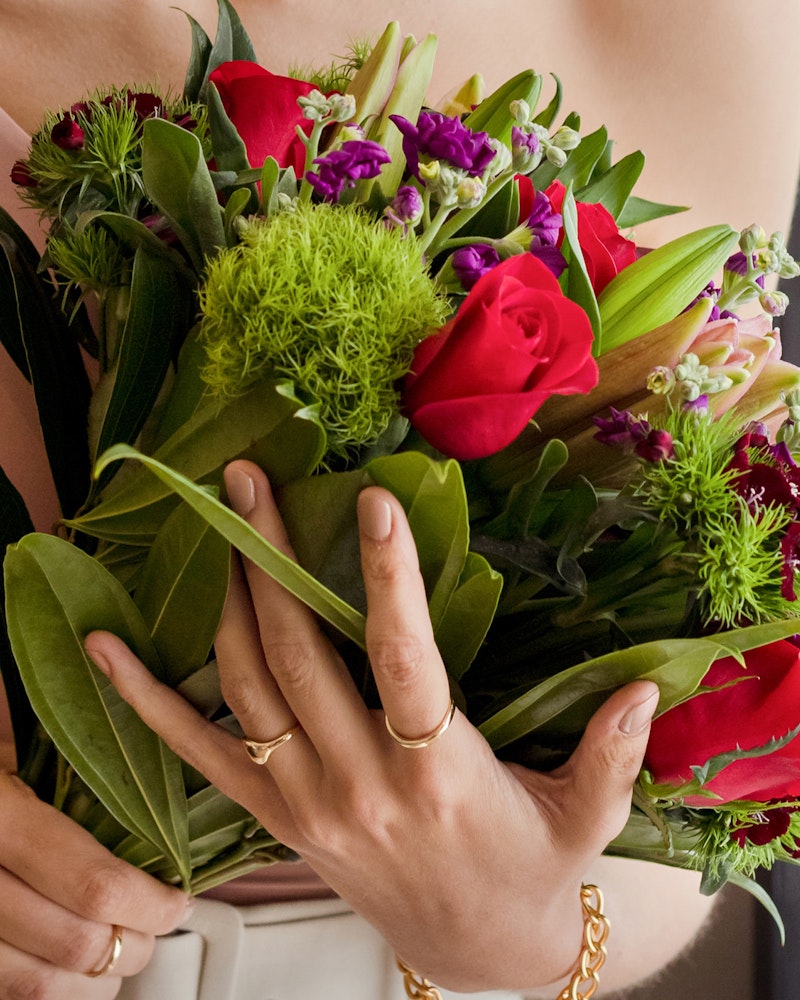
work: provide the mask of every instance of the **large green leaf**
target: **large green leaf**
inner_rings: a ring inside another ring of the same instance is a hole
[[[603,329],[597,302],[579,242],[577,209],[571,185],[568,185],[564,197],[562,207],[564,242],[568,250],[569,266],[567,274],[568,297],[583,308],[589,318],[594,333],[593,354],[598,354],[603,335]]]
[[[721,634],[707,638],[671,639],[648,642],[601,656],[565,670],[525,692],[483,722],[480,729],[495,750],[536,731],[543,741],[578,735],[585,729],[592,714],[613,691],[632,680],[643,678],[653,680],[659,687],[661,694],[657,715],[693,694],[713,661],[722,656],[731,655],[732,649],[745,650],[787,637],[797,632],[796,619]]]
[[[89,485],[89,455],[86,429],[90,390],[78,343],[81,338],[80,328],[86,321],[83,310],[78,310],[71,328],[60,308],[52,286],[38,273],[38,255],[29,240],[6,214],[0,221],[0,338],[26,378],[32,383],[48,459],[62,510],[69,517],[85,500]]]
[[[32,705],[61,752],[117,820],[134,834],[152,843],[169,858],[184,882],[188,882],[188,823],[180,761],[119,696],[107,678],[93,665],[82,644],[86,634],[95,629],[111,630],[133,648],[153,673],[161,677],[162,671],[147,628],[126,592],[97,562],[66,541],[50,535],[30,534],[9,549],[5,562],[6,602],[10,641]]]
[[[261,465],[276,485],[307,474],[316,467],[324,451],[324,432],[313,414],[294,395],[290,384],[263,382],[225,406],[210,401],[192,415],[155,453],[155,459],[196,481],[211,481],[219,485],[223,466],[236,457],[247,457]],[[109,540],[142,545],[150,543],[175,503],[173,491],[142,468],[134,470],[118,487],[116,479],[98,506],[68,523],[87,534]]]
[[[128,446],[118,445],[109,450],[98,462],[98,471],[110,462],[122,459],[134,459],[143,463],[161,482],[166,488],[182,498],[225,538],[260,568],[361,647],[364,646],[364,619],[362,615],[324,587],[306,571],[264,539],[256,530],[222,503],[206,489],[155,459],[142,455]]]
[[[671,320],[686,308],[704,288],[731,253],[738,239],[737,233],[726,224],[703,229],[680,237],[646,254],[622,270],[604,289],[598,301],[602,327],[602,351],[606,352]]]
[[[149,551],[136,587],[135,601],[150,632],[170,685],[174,687],[205,663],[214,639],[227,592],[230,552],[228,543],[186,504],[181,504],[166,520]]]
[[[619,218],[644,167],[645,159],[643,152],[637,151],[624,157],[606,171],[599,178],[594,179],[577,193],[578,200],[582,202],[601,203],[615,219]]]
[[[515,100],[524,100],[532,110],[538,102],[542,87],[542,77],[532,70],[526,70],[517,74],[484,99],[464,120],[464,125],[477,133],[482,131],[510,145],[512,129],[515,123],[509,111],[509,104]]]
[[[202,274],[205,257],[213,257],[226,243],[221,208],[199,139],[191,132],[163,119],[152,118],[145,121],[142,145],[142,179],[147,195],[165,216],[181,240],[197,272]]]
[[[170,362],[189,324],[191,302],[187,286],[159,259],[140,247],[134,257],[129,307],[113,372],[113,386],[97,440],[97,455],[117,442],[133,443],[150,413],[163,384]]]

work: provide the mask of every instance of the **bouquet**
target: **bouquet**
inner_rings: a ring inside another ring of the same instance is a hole
[[[94,93],[47,117],[13,174],[23,198],[47,219],[50,234],[42,260],[7,216],[0,231],[0,338],[33,388],[63,515],[57,534],[34,533],[20,496],[3,476],[6,624],[0,648],[21,776],[122,858],[195,892],[291,854],[248,814],[179,760],[134,714],[85,655],[82,637],[98,627],[119,634],[154,673],[224,726],[235,727],[220,693],[212,646],[226,591],[231,544],[314,609],[329,630],[369,704],[377,700],[364,650],[364,599],[358,568],[354,501],[365,484],[385,485],[405,506],[418,547],[434,630],[458,704],[501,756],[546,770],[566,760],[599,703],[635,677],[655,680],[662,695],[628,824],[608,852],[701,870],[706,893],[731,879],[767,899],[749,878],[760,867],[800,858],[800,648],[795,640],[800,552],[800,370],[782,360],[774,321],[788,301],[767,283],[799,273],[780,235],[713,225],[652,249],[635,245],[633,227],[679,208],[645,201],[633,193],[645,161],[638,151],[615,162],[605,128],[581,135],[578,114],[561,115],[562,84],[545,104],[541,76],[525,71],[485,97],[475,76],[440,110],[424,104],[437,40],[404,38],[397,24],[323,71],[280,77],[261,67],[229,0],[221,0],[215,40],[190,18],[193,50],[182,96],[138,86]],[[221,468],[238,456],[254,459],[270,476],[299,561],[288,561],[224,504]]]

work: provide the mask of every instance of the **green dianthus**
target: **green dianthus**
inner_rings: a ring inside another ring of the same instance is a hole
[[[428,274],[415,239],[389,229],[359,208],[327,205],[299,205],[268,220],[252,221],[243,231],[241,244],[224,252],[211,262],[200,298],[202,317],[200,336],[208,356],[203,378],[217,395],[231,397],[262,378],[288,378],[311,403],[316,403],[329,438],[329,453],[344,457],[354,448],[376,441],[398,409],[397,381],[408,372],[416,343],[445,320],[449,305]]]

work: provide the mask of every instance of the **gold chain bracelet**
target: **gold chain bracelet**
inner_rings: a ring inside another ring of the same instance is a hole
[[[582,885],[580,895],[584,918],[583,944],[576,969],[572,975],[569,983],[559,995],[556,1000],[587,1000],[594,995],[599,985],[598,973],[607,956],[606,941],[608,937],[610,924],[603,912],[603,894],[596,885]],[[413,970],[398,957],[397,965],[404,978],[405,995],[411,1000],[443,1000],[440,991],[431,983]]]

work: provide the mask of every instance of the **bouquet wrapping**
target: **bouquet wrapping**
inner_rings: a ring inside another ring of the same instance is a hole
[[[33,532],[23,501],[4,474],[5,625],[0,652],[21,776],[121,857],[196,892],[292,853],[170,751],[125,704],[83,651],[82,637],[98,627],[118,633],[155,674],[224,726],[236,727],[220,695],[213,650],[233,545],[314,609],[328,628],[369,704],[377,699],[364,651],[364,599],[358,570],[355,500],[365,484],[384,485],[402,501],[417,542],[433,626],[457,702],[499,755],[534,767],[554,768],[570,755],[592,713],[613,690],[636,677],[656,681],[662,696],[628,824],[609,852],[702,870],[704,892],[800,854],[800,649],[795,639],[800,545],[800,371],[782,359],[775,321],[787,302],[769,283],[798,273],[780,235],[715,225],[654,248],[637,246],[634,228],[679,208],[645,201],[633,193],[645,161],[639,151],[615,161],[605,128],[582,134],[578,114],[561,115],[562,83],[545,103],[542,77],[525,71],[486,96],[475,76],[440,110],[425,104],[437,40],[405,38],[393,22],[375,44],[301,80],[262,69],[233,7],[221,0],[215,39],[190,18],[193,49],[182,96],[136,87],[98,91],[47,117],[11,176],[50,227],[42,260],[7,215],[0,226],[0,339],[34,390],[63,518],[54,534]],[[292,563],[224,504],[221,468],[245,456],[268,471],[299,560]]]

